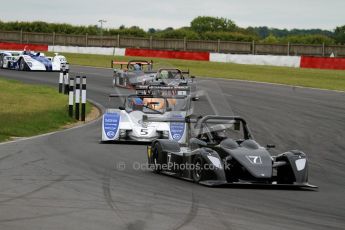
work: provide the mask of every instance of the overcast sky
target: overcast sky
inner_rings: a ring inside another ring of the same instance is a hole
[[[123,24],[128,27],[135,25],[145,29],[152,28],[156,28],[163,29],[167,27],[172,27],[176,28],[189,25],[192,19],[198,16],[212,16],[223,17],[231,19],[238,25],[242,27],[253,26],[263,26],[292,29],[293,28],[303,28],[307,29],[314,28],[333,30],[336,26],[345,25],[345,0],[98,0],[94,1],[82,0],[60,0],[56,1],[48,0],[18,0],[14,1],[0,0],[1,6],[0,20],[5,21],[33,21],[37,20],[51,22],[68,23],[82,25],[92,25],[99,24],[98,19],[104,19],[108,21],[103,26],[108,27],[116,28]]]

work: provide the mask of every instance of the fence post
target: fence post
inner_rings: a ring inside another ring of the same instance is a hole
[[[82,79],[82,92],[81,103],[82,101],[81,110],[81,120],[84,121],[85,121],[86,105],[86,76],[83,76]]]
[[[75,119],[78,120],[79,120],[80,110],[80,86],[81,82],[80,80],[80,76],[76,76],[76,85],[75,89],[76,87],[75,96]]]
[[[220,39],[218,39],[217,44],[217,52],[220,53]]]
[[[59,88],[58,86],[59,93],[62,93],[63,88],[63,84],[65,69],[65,65],[63,64],[60,69],[59,78]]]
[[[86,33],[85,38],[85,46],[88,47],[88,33]]]
[[[252,54],[255,55],[255,41],[253,39],[252,44]]]
[[[55,32],[53,32],[52,38],[53,36],[52,41],[53,46],[55,46]]]
[[[184,38],[184,42],[183,40],[184,44],[184,51],[186,51],[187,47],[187,40],[185,36]]]
[[[150,36],[149,45],[150,49],[152,49],[152,36]]]
[[[322,46],[322,55],[324,58],[325,54],[325,43],[323,41]]]
[[[23,42],[23,30],[21,28],[20,35],[20,44],[24,43]]]
[[[117,38],[117,47],[120,48],[120,35],[118,33]]]
[[[69,81],[69,116],[72,117],[73,117],[73,105],[74,99],[73,101],[74,97],[74,79],[72,76]]]
[[[288,42],[287,47],[287,56],[290,56],[290,42]]]

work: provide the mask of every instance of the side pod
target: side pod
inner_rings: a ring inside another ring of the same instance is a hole
[[[108,109],[105,113],[102,118],[102,141],[113,141],[118,139],[119,137],[119,126],[121,117],[120,114],[120,110],[114,109]]]

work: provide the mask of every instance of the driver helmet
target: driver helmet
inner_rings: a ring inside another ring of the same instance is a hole
[[[140,65],[138,64],[134,64],[133,67],[135,71],[140,71],[141,69]]]
[[[166,70],[162,70],[160,74],[160,78],[163,79],[167,79],[169,75],[169,72]]]
[[[225,125],[219,124],[221,125],[216,125],[211,128],[212,129],[211,133],[213,137],[216,141],[220,141],[226,139],[227,137],[226,129]]]

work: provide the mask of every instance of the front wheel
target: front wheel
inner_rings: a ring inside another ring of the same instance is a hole
[[[160,144],[161,143],[156,143],[153,148],[152,150],[152,154],[153,170],[156,173],[160,173],[162,170],[162,163],[163,153],[162,148]]]
[[[198,183],[204,179],[204,159],[199,155],[197,155],[193,160],[193,165],[194,167],[192,173],[192,177],[193,181]]]
[[[116,86],[116,77],[113,77],[112,85],[114,89]]]
[[[26,68],[26,64],[24,60],[25,59],[21,59],[19,65],[19,69],[20,71],[24,71],[28,68]]]

